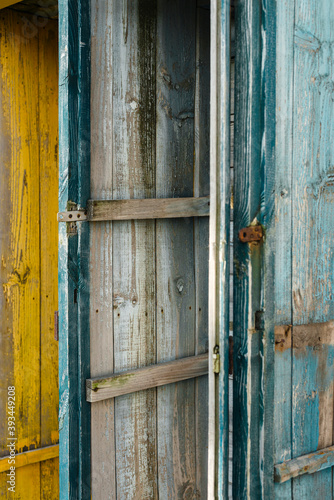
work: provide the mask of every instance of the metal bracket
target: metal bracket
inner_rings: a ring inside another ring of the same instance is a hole
[[[84,209],[79,209],[81,210],[76,210],[60,212],[57,214],[57,218],[58,222],[77,222],[86,221],[87,219],[87,211]]]
[[[263,237],[263,231],[262,226],[258,225],[259,226],[252,226],[246,227],[240,230],[239,233],[239,240],[244,243],[249,242],[261,241]]]
[[[220,360],[219,347],[217,344],[214,348],[213,357],[213,372],[217,374],[221,373],[220,372]]]

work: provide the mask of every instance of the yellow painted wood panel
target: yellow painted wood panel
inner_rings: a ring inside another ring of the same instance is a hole
[[[0,0],[0,9],[4,9],[4,8],[14,4],[17,3],[16,0]]]
[[[8,386],[16,386],[16,451],[21,452],[56,443],[58,439],[57,407],[58,403],[57,372],[57,345],[53,338],[53,316],[57,306],[57,225],[56,221],[57,197],[57,25],[51,21],[43,28],[39,28],[28,36],[25,26],[27,16],[6,9],[0,12],[0,65],[1,85],[0,108],[0,241],[1,263],[0,313],[3,320],[0,325],[0,419],[0,456],[6,455],[6,403]],[[58,459],[18,468],[16,472],[16,491],[14,495],[7,492],[6,473],[0,474],[0,497],[20,499],[58,498]],[[46,211],[42,206],[47,202]]]
[[[41,249],[41,446],[47,446],[58,442],[58,344],[54,339],[54,313],[58,308],[58,278],[57,274],[58,246],[58,227],[56,217],[58,209],[58,26],[56,21],[49,21],[46,26],[39,31],[39,119],[40,141],[40,217],[41,231],[40,235]],[[55,460],[41,461],[41,498],[50,500],[58,498],[58,466]]]

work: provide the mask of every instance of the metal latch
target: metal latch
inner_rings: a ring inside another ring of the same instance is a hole
[[[248,242],[261,241],[263,237],[263,230],[261,225],[256,225],[258,226],[252,226],[246,227],[240,230],[239,233],[239,240],[242,242]]]
[[[219,347],[217,344],[214,348],[213,357],[213,372],[217,374],[221,373],[220,372],[220,360]]]

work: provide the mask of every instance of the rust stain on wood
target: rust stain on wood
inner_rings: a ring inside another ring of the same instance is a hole
[[[291,348],[291,333],[292,329],[291,325],[282,325],[280,326],[275,326],[275,351],[283,352],[287,349]]]

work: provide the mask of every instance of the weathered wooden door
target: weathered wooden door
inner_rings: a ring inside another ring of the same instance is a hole
[[[177,498],[207,498],[208,356],[208,283],[209,177],[210,15],[206,3],[194,0],[64,1],[60,2],[60,204],[60,353],[60,498],[130,499]]]
[[[0,13],[0,251],[1,258],[0,273],[0,443],[0,498],[36,500],[40,498],[58,499],[58,347],[54,335],[54,314],[57,308],[57,222],[55,217],[58,201],[58,50],[57,21],[22,13],[4,8]],[[16,458],[9,461],[9,442]],[[13,478],[12,484],[6,482]]]
[[[333,441],[334,319],[333,285],[334,281],[334,177],[333,76],[334,10],[331,1],[297,0],[287,2],[239,0],[235,2],[236,51],[235,62],[235,180],[233,188],[234,216],[234,304],[233,495],[234,499],[329,499],[333,497],[332,485],[334,457]],[[211,389],[216,389],[216,448],[210,444],[211,472],[216,467],[215,497],[227,498],[227,433],[228,427],[227,396],[227,342],[228,255],[226,234],[229,222],[226,209],[229,199],[223,183],[218,180],[215,185],[220,194],[210,193],[212,203],[217,203],[217,221],[211,233],[220,235],[215,248],[218,264],[212,271],[218,282],[215,296],[218,313],[209,320],[218,323],[218,332],[211,329],[211,345],[220,340],[221,373],[212,377]],[[222,5],[217,32],[217,78],[213,83],[220,88],[220,114],[212,107],[213,116],[223,116],[223,124],[210,131],[222,147],[212,156],[212,172],[218,171],[217,179],[224,180],[228,169],[228,116],[222,100],[228,93],[228,68],[221,63],[228,46],[229,34],[226,11]]]

